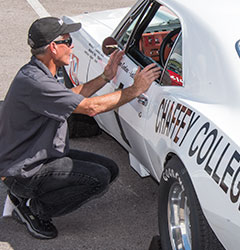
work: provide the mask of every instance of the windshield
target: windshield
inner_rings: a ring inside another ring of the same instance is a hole
[[[177,16],[176,16],[167,9],[165,7],[161,6],[154,17],[150,23],[146,32],[154,32],[157,26],[159,31],[159,27],[163,27],[161,28],[162,30],[169,29],[174,29],[180,27],[180,22]]]

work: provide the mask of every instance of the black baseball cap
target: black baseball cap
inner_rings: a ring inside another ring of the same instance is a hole
[[[34,21],[29,30],[28,35],[28,44],[29,44],[31,48],[36,49],[44,46],[47,45],[57,38],[58,36],[66,34],[77,31],[81,28],[81,23],[75,23],[67,24],[62,21],[64,20],[54,17],[43,17],[45,18],[36,19],[38,20]]]

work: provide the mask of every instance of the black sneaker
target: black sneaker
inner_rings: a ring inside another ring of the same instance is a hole
[[[30,234],[34,237],[40,239],[52,239],[56,237],[57,237],[58,233],[56,228],[51,222],[51,220],[44,220],[33,214],[28,206],[26,206],[26,201],[22,200],[14,209],[12,213],[12,216],[19,222],[26,225],[27,228]],[[11,200],[11,196],[9,196],[10,198]]]

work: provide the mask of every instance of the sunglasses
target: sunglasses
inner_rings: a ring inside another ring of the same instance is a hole
[[[70,36],[68,39],[56,41],[52,41],[56,44],[64,44],[68,46],[69,48],[72,44],[72,39]]]

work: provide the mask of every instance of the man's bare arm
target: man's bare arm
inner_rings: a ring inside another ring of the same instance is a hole
[[[139,67],[135,76],[133,85],[129,87],[115,92],[100,96],[87,98],[83,99],[82,101],[75,110],[74,113],[80,113],[85,114],[90,116],[94,116],[100,113],[108,111],[116,108],[130,101],[138,96],[149,88],[152,82],[160,76],[160,69],[155,64],[151,64],[146,67],[141,71]]]
[[[79,94],[83,95],[84,97],[88,97],[92,96],[95,92],[102,88],[107,82],[102,76],[99,76],[94,79],[86,83],[73,88],[72,89],[73,92]],[[117,72],[118,66],[121,60],[123,55],[124,55],[124,51],[115,51],[111,56],[104,70],[104,73],[103,73],[106,79],[111,80],[114,78]]]

